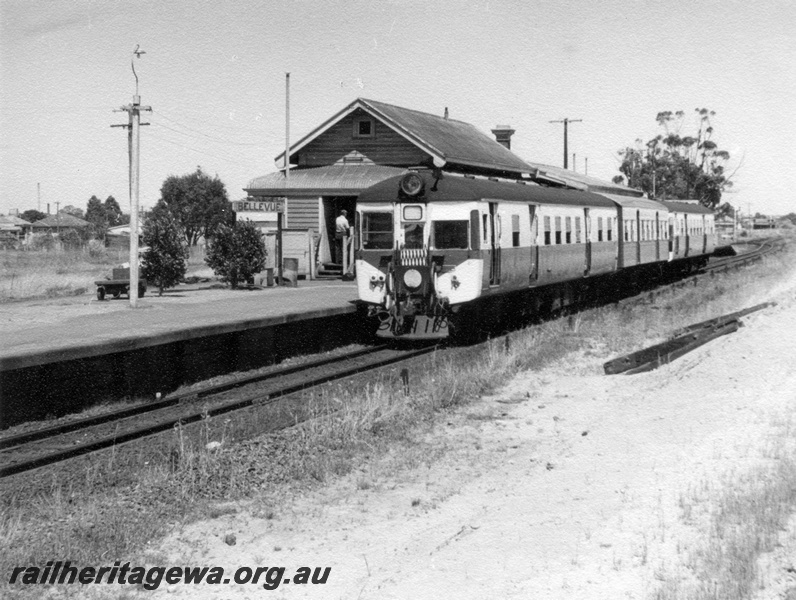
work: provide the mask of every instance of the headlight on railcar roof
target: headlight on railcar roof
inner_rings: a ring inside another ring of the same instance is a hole
[[[412,172],[405,175],[400,181],[399,187],[403,193],[408,196],[417,196],[423,191],[424,181],[422,177],[416,173]]]
[[[422,276],[420,272],[415,269],[408,269],[404,274],[403,279],[404,283],[408,288],[412,289],[416,289],[420,287],[422,283]]]

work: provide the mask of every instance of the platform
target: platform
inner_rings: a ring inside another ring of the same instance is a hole
[[[156,292],[138,300],[138,308],[132,309],[127,298],[98,301],[94,295],[0,304],[0,425],[5,427],[22,421],[73,412],[97,402],[167,393],[183,385],[235,371],[243,371],[275,363],[291,356],[327,350],[342,345],[367,341],[369,333],[356,303],[356,285],[348,281],[300,281],[298,287],[274,287],[255,290],[199,289],[195,286],[182,286],[159,297]]]
[[[127,298],[99,301],[93,296],[0,304],[0,371],[9,370],[100,355],[295,321],[355,312],[356,284],[335,281],[307,282],[301,281],[298,288],[276,287],[253,290],[178,288],[158,298],[156,290],[150,289],[150,295],[138,300],[138,308],[132,309]]]

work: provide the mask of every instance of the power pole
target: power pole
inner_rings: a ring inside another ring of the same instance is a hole
[[[55,201],[57,202],[54,202],[56,206],[56,215],[57,233],[59,236],[60,232],[60,201]]]
[[[585,157],[585,175],[588,175],[588,157]]]
[[[565,118],[562,120],[558,120],[548,121],[551,123],[564,123],[564,149],[563,153],[564,159],[564,164],[563,162],[564,169],[568,169],[568,123],[582,122],[582,119],[573,119]]]
[[[151,111],[151,106],[141,106],[138,91],[138,77],[134,68],[135,57],[139,58],[144,52],[137,46],[133,53],[134,57],[131,61],[132,70],[136,80],[136,92],[131,103],[113,112],[128,112],[128,125],[111,125],[111,127],[123,127],[128,129],[129,177],[130,209],[130,250],[129,269],[130,273],[129,292],[130,307],[136,308],[138,303],[139,266],[138,261],[139,183],[140,166],[139,162],[140,150],[140,136],[139,129],[141,125],[148,125],[148,123],[140,123],[140,111]]]

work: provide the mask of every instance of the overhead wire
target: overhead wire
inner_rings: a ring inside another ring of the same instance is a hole
[[[157,111],[152,110],[152,114],[161,117],[182,128],[194,134],[218,142],[238,146],[264,147],[264,144],[260,142],[245,142],[235,141],[214,136],[208,134],[188,126],[168,116],[161,111]],[[160,122],[159,126],[169,129],[172,129]],[[171,130],[184,135],[188,135],[187,133],[181,132],[173,129]]]

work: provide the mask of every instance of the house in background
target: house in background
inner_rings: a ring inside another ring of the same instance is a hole
[[[27,233],[31,231],[32,225],[31,223],[17,216],[13,215],[4,216],[0,214],[0,246],[4,247],[15,245],[23,239]]]
[[[32,231],[37,234],[46,233],[54,234],[62,233],[68,230],[85,231],[91,224],[84,220],[67,213],[60,212],[56,214],[50,215],[32,224]]]

